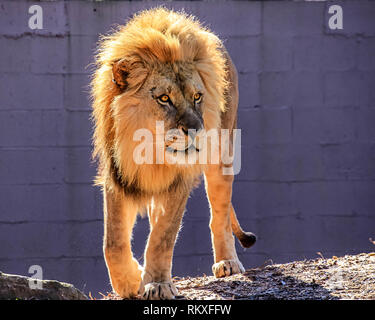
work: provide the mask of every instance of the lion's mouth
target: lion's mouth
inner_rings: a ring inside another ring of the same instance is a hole
[[[194,151],[198,152],[200,151],[193,143],[189,145],[191,146],[184,148],[186,149],[181,150],[175,149],[169,146],[166,147],[166,151],[167,151],[174,154],[181,153],[189,154],[187,153]]]

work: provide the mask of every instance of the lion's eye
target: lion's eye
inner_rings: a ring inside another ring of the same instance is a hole
[[[164,103],[166,103],[170,101],[170,99],[168,95],[164,94],[159,97],[158,98],[159,102]]]
[[[201,98],[202,98],[202,94],[200,93],[195,93],[194,96],[194,100],[196,103],[200,102]]]

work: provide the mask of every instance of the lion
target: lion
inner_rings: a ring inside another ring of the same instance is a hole
[[[214,256],[213,273],[217,278],[244,272],[244,268],[238,258],[235,247],[234,233],[244,247],[251,247],[257,239],[253,233],[243,231],[239,224],[231,200],[234,174],[223,174],[222,168],[231,166],[222,162],[201,164],[197,161],[191,164],[167,163],[137,163],[132,155],[139,144],[134,138],[135,131],[145,128],[155,137],[155,122],[163,122],[166,129],[175,129],[179,138],[183,137],[182,148],[175,147],[166,140],[162,148],[162,155],[166,157],[178,155],[185,157],[190,149],[185,143],[197,138],[199,134],[191,135],[190,131],[228,129],[230,133],[229,145],[233,148],[233,130],[237,127],[238,89],[237,71],[221,40],[194,17],[185,13],[160,7],[143,11],[133,16],[130,21],[100,39],[91,85],[94,129],[93,140],[94,147],[93,156],[99,163],[96,184],[100,185],[103,191],[104,231],[103,252],[113,290],[124,299],[139,296],[145,299],[174,299],[178,293],[172,281],[171,273],[173,252],[188,197],[203,175],[211,212],[210,227]],[[137,215],[147,213],[150,225],[150,231],[145,250],[143,267],[133,256],[131,245],[132,231]],[[200,149],[194,148],[196,154],[200,153]]]

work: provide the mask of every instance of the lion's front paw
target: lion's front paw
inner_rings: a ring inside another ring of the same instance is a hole
[[[178,292],[176,288],[173,283],[169,282],[152,282],[146,284],[143,289],[143,293],[141,293],[141,297],[144,299],[151,300],[167,300],[174,299]]]
[[[111,281],[113,289],[120,297],[127,299],[136,297],[142,280],[141,276],[143,269],[133,257],[133,261],[129,264],[127,269],[121,271],[126,271],[119,274],[111,274]]]
[[[245,272],[245,270],[243,266],[239,260],[223,260],[214,264],[212,267],[213,274],[218,278],[232,275],[233,274],[241,273]]]
[[[116,293],[121,297],[125,299],[134,298],[136,297],[140,283],[140,279],[133,279],[125,278],[115,281],[117,282],[113,281],[113,288]]]

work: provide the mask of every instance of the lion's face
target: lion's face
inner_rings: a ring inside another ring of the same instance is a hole
[[[165,121],[165,132],[169,131],[165,138],[166,151],[179,152],[188,150],[192,141],[197,133],[203,128],[204,87],[198,73],[192,67],[187,64],[181,64],[179,65],[166,65],[159,69],[153,71],[153,74],[146,83],[142,92],[144,104],[149,103],[151,106],[151,111],[155,118],[159,120]]]
[[[157,137],[163,141],[164,145],[163,147],[166,158],[173,157],[186,157],[190,154],[199,152],[199,147],[195,140],[200,134],[204,128],[203,115],[204,111],[205,87],[198,73],[191,63],[172,63],[160,64],[148,71],[143,83],[139,90],[130,97],[125,91],[116,101],[116,106],[122,112],[123,126],[128,129],[123,133],[129,138],[129,134],[134,134],[135,130],[144,129],[152,133],[154,145]],[[130,77],[132,70],[126,76]]]

